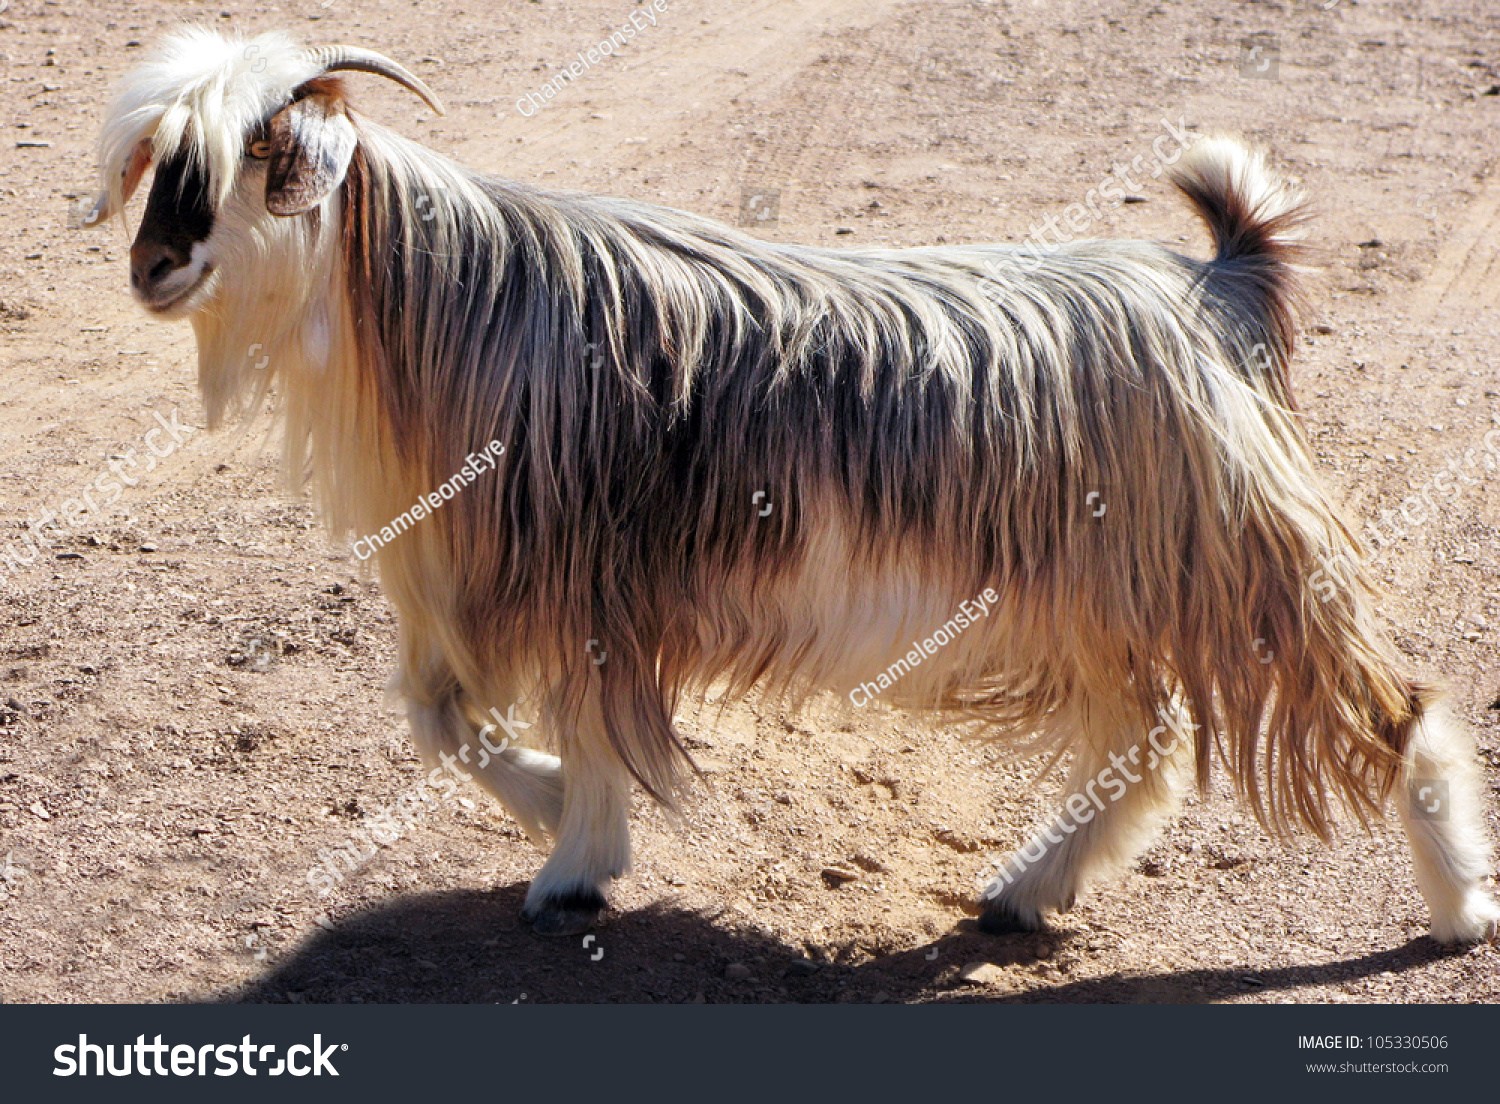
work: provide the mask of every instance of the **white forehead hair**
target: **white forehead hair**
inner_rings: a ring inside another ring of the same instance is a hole
[[[321,66],[284,32],[270,32],[250,39],[189,24],[169,34],[145,62],[125,79],[110,107],[100,136],[100,164],[104,186],[119,207],[122,171],[137,143],[150,138],[154,162],[185,148],[198,166],[206,170],[214,205],[222,203],[232,189],[243,152],[245,137],[256,124],[289,101],[293,89],[319,73]]]

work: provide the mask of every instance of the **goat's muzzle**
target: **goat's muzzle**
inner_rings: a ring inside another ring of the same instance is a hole
[[[130,248],[131,270],[131,287],[144,297],[153,298],[152,291],[162,285],[174,271],[188,264],[190,260],[180,249],[169,243],[137,240]]]
[[[186,253],[180,244],[139,237],[130,250],[131,270],[130,283],[137,300],[153,313],[173,317],[177,313],[172,309],[187,303],[191,295],[206,283],[215,268],[203,257],[195,256],[196,250]]]

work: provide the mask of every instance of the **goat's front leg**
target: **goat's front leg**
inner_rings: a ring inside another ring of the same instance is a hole
[[[623,875],[630,866],[629,817],[631,776],[608,742],[596,694],[591,694],[572,731],[561,734],[563,795],[561,819],[555,831],[555,849],[532,882],[521,915],[539,935],[572,935],[592,927],[607,904],[606,894],[612,880]]]

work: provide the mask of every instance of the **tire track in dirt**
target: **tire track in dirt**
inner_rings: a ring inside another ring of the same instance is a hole
[[[838,0],[812,5],[790,0],[763,0],[748,5],[714,4],[690,9],[702,21],[692,29],[673,32],[670,20],[688,18],[688,9],[668,11],[661,26],[642,33],[618,65],[596,68],[531,117],[522,116],[510,100],[496,132],[460,144],[454,155],[472,165],[503,164],[508,175],[537,174],[569,157],[595,155],[624,139],[629,145],[656,145],[681,135],[687,116],[721,114],[734,99],[753,93],[763,97],[796,82],[823,49],[825,36],[876,24],[904,0]],[[542,72],[516,91],[521,98],[551,77],[553,73]],[[623,150],[611,150],[608,159],[628,162]],[[608,104],[609,118],[599,118],[600,103]],[[560,66],[574,59],[557,57]],[[579,49],[593,44],[580,40]]]
[[[740,158],[732,180],[724,180],[711,196],[716,210],[726,203],[738,205],[739,197],[731,190],[737,185],[743,193],[773,191],[781,193],[783,205],[803,189],[838,179],[858,138],[871,119],[880,98],[878,76],[890,77],[881,70],[898,57],[896,44],[910,34],[904,19],[894,14],[876,26],[847,33],[843,42],[830,46],[837,56],[838,64],[823,64],[834,60],[825,52],[812,62],[791,86],[783,120],[773,127],[769,141],[748,146]]]
[[[1460,323],[1472,321],[1475,312],[1493,309],[1500,301],[1500,184],[1492,177],[1469,205],[1441,248],[1432,269],[1417,291],[1413,313],[1414,321],[1432,324],[1445,319]]]

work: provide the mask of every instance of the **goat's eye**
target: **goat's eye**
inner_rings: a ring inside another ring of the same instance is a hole
[[[271,142],[268,140],[253,140],[248,147],[248,153],[250,157],[261,160],[268,159],[271,154]]]

